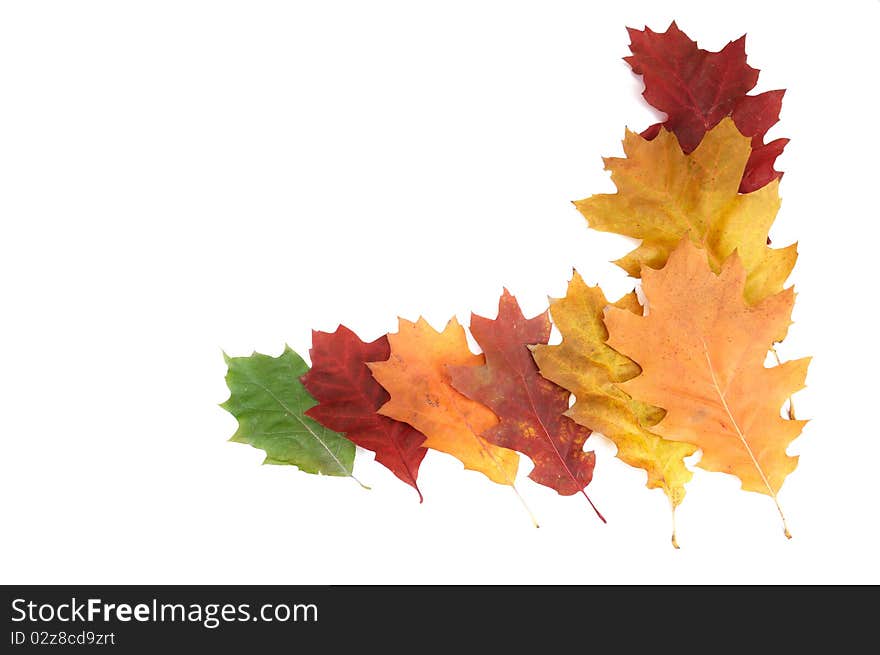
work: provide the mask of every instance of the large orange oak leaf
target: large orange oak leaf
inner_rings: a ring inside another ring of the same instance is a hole
[[[731,255],[717,275],[708,267],[706,253],[684,239],[661,270],[643,269],[642,275],[647,311],[643,316],[612,306],[604,312],[610,346],[639,363],[642,373],[618,386],[634,398],[666,410],[665,416],[650,429],[666,439],[691,443],[702,449],[701,468],[732,474],[740,478],[743,489],[771,495],[779,510],[786,535],[790,535],[776,495],[788,474],[796,467],[798,458],[785,453],[788,446],[801,432],[806,422],[782,418],[780,409],[787,398],[803,387],[810,358],[789,361],[767,369],[764,364],[774,339],[788,331],[795,296],[792,287],[770,296],[755,305],[748,305],[742,296],[747,274],[738,255]]]

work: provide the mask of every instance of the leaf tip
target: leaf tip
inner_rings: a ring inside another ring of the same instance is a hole
[[[735,48],[739,49],[741,47],[744,51],[745,47],[745,42],[747,33],[743,33],[740,37],[735,40],[730,42]]]

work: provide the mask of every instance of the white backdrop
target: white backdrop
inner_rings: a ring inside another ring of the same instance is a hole
[[[541,583],[878,582],[876,347],[877,130],[876,41],[880,3],[654,2],[152,2],[7,2],[0,9],[0,241],[2,449],[0,457],[0,582],[9,583]],[[350,479],[312,477],[289,467],[261,467],[262,451],[227,442],[237,422],[217,405],[228,397],[222,354],[280,353],[285,342],[307,357],[311,329],[332,330],[342,321],[367,340],[396,329],[396,318],[423,315],[437,328],[452,316],[493,315],[503,285],[515,294],[529,316],[546,309],[546,295],[562,296],[573,266],[616,298],[633,284],[609,262],[632,248],[627,240],[591,231],[569,201],[613,189],[600,157],[620,154],[625,125],[640,130],[656,120],[622,57],[629,53],[626,26],[663,30],[672,20],[712,51],[747,31],[748,62],[762,70],[757,91],[788,87],[780,123],[767,136],[793,139],[781,158],[783,207],[771,234],[776,245],[800,241],[800,259],[791,279],[800,291],[783,359],[814,355],[807,388],[796,397],[799,415],[813,419],[792,449],[802,460],[779,494],[795,539],[787,542],[771,499],[742,491],[734,478],[697,470],[678,514],[679,552],[669,546],[669,515],[664,495],[644,488],[645,473],[619,463],[610,444],[590,438],[599,459],[589,494],[609,520],[602,526],[580,497],[564,498],[524,478],[532,465],[522,462],[520,489],[543,526],[535,530],[512,493],[440,453],[429,453],[419,478],[426,502],[360,451],[355,473],[373,488],[364,492]]]

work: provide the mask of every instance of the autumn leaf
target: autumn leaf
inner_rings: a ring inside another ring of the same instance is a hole
[[[341,435],[319,424],[304,414],[316,403],[300,382],[300,377],[308,371],[308,366],[296,352],[286,346],[284,351],[278,358],[256,353],[248,357],[224,357],[228,366],[226,381],[231,393],[230,398],[220,405],[238,419],[239,426],[231,441],[247,444],[266,452],[265,464],[293,465],[306,473],[352,477],[355,448],[353,443]]]
[[[498,424],[498,419],[487,407],[464,396],[451,386],[447,366],[477,366],[484,363],[483,356],[470,353],[463,327],[453,317],[442,332],[436,331],[421,317],[415,324],[400,318],[398,333],[388,335],[391,352],[389,360],[368,364],[375,378],[390,394],[390,399],[379,409],[379,413],[410,424],[426,436],[424,446],[452,455],[461,461],[466,469],[479,471],[498,484],[513,485],[518,465],[518,455],[513,451],[493,445],[478,435]]]
[[[356,445],[374,452],[376,461],[385,466],[401,480],[412,486],[422,499],[417,483],[418,469],[427,451],[422,446],[425,436],[409,425],[379,414],[377,410],[389,399],[388,394],[373,377],[365,362],[387,360],[391,351],[385,335],[372,342],[364,344],[352,330],[340,325],[334,333],[312,331],[312,347],[309,352],[312,363],[312,369],[302,377],[303,384],[319,403],[305,413],[329,429],[341,432]]]
[[[685,497],[685,485],[693,476],[682,460],[696,451],[694,445],[666,440],[648,430],[664,416],[662,410],[635,400],[615,385],[639,375],[638,365],[606,344],[608,334],[603,321],[603,312],[609,304],[600,288],[588,286],[575,271],[565,297],[550,300],[550,310],[554,323],[563,337],[559,345],[537,345],[531,350],[543,376],[573,393],[577,402],[565,413],[578,423],[601,433],[617,446],[617,457],[627,464],[647,471],[647,487],[662,489],[670,500],[673,516],[672,543],[677,547],[673,512]],[[632,292],[614,304],[627,311],[641,313],[641,307]]]
[[[583,447],[591,431],[563,415],[569,404],[570,393],[540,375],[527,346],[547,342],[552,328],[547,312],[530,319],[524,317],[515,298],[505,289],[499,303],[498,318],[492,320],[472,314],[470,330],[485,355],[485,364],[478,366],[458,366],[448,368],[453,387],[466,396],[489,407],[501,422],[479,434],[490,443],[525,454],[533,460],[534,467],[529,476],[532,480],[555,490],[562,495],[583,494],[600,519],[604,520],[584,490],[591,480],[595,461],[594,452],[584,452]]]
[[[636,361],[643,372],[619,386],[634,398],[666,410],[665,416],[650,429],[666,439],[691,443],[702,449],[700,468],[732,474],[741,479],[743,489],[771,495],[783,519],[786,535],[790,537],[777,497],[784,479],[796,466],[798,457],[786,455],[786,447],[799,435],[806,421],[783,419],[780,409],[785,400],[804,385],[809,357],[765,369],[764,363],[775,337],[786,334],[795,296],[791,287],[750,307],[742,297],[747,274],[738,255],[731,255],[717,275],[708,268],[705,253],[684,239],[662,270],[643,269],[643,289],[649,310],[644,317],[612,306],[605,311],[610,346]]]
[[[745,290],[747,301],[754,303],[780,291],[797,258],[796,243],[781,249],[772,249],[767,245],[768,233],[780,206],[777,180],[750,194],[738,194],[737,187],[750,152],[749,140],[739,133],[731,119],[725,118],[714,127],[691,154],[685,155],[679,147],[674,135],[663,128],[654,140],[650,141],[628,130],[624,142],[625,158],[606,158],[605,163],[618,190],[615,194],[599,194],[574,203],[593,229],[626,235],[643,240],[637,248],[616,262],[632,276],[638,277],[643,266],[659,268],[685,235],[706,249],[713,270],[717,271],[733,251],[737,250],[748,275]]]
[[[615,444],[619,460],[645,471],[647,487],[663,490],[671,506],[672,542],[676,547],[675,515],[693,475],[684,459],[701,451],[700,467],[737,476],[743,489],[771,496],[790,536],[777,494],[799,460],[785,451],[807,422],[796,420],[790,396],[804,386],[809,358],[782,363],[772,345],[787,335],[795,293],[783,285],[797,260],[797,244],[771,249],[769,233],[780,206],[777,160],[789,139],[764,140],[778,121],[784,89],[752,95],[760,72],[747,64],[744,36],[715,53],[702,49],[672,23],[665,33],[630,29],[632,55],[624,59],[644,82],[644,98],[667,117],[639,134],[626,131],[623,156],[604,159],[617,190],[574,202],[592,228],[637,239],[638,245],[616,263],[634,277],[643,277],[644,309],[634,291],[613,303],[574,272],[564,298],[550,300],[550,310],[528,320],[505,288],[495,320],[471,314],[471,330],[484,354],[471,353],[464,328],[453,318],[440,333],[421,318],[415,324],[400,318],[398,331],[367,344],[341,324],[334,333],[312,332],[312,371],[288,346],[280,357],[227,358],[230,399],[221,405],[239,420],[233,440],[265,450],[265,463],[294,465],[310,473],[352,477],[355,444],[375,452],[375,459],[418,492],[419,467],[429,447],[454,456],[465,466],[514,491],[520,452],[533,460],[532,479],[565,495],[584,494],[593,477],[595,455],[583,449],[592,430]],[[549,346],[552,316],[563,339]],[[776,366],[765,367],[769,353],[776,357]],[[787,419],[780,411],[787,399]]]
[[[773,181],[782,179],[783,173],[775,170],[774,166],[777,158],[789,142],[789,138],[778,138],[765,144],[764,139],[767,131],[778,121],[784,90],[773,90],[754,96],[745,96],[736,105],[731,116],[739,131],[744,135],[752,139],[752,151],[747,162],[739,189],[740,193],[749,193],[761,188]]]
[[[642,31],[629,28],[631,56],[624,58],[635,73],[642,76],[645,86],[644,97],[654,107],[668,115],[666,121],[650,127],[641,134],[649,141],[657,135],[661,125],[676,135],[684,152],[689,153],[696,149],[706,133],[726,117],[731,117],[741,133],[751,138],[752,151],[741,177],[739,189],[743,194],[754,191],[781,177],[782,173],[774,171],[775,160],[789,141],[783,138],[764,144],[765,133],[778,121],[784,90],[775,90],[752,96],[746,94],[756,85],[759,71],[746,63],[745,36],[729,43],[718,53],[699,48],[673,21],[665,33],[657,33],[647,28]]]

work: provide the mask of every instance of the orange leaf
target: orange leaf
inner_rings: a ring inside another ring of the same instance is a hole
[[[453,317],[442,332],[435,331],[422,317],[415,324],[400,318],[398,333],[388,335],[392,354],[387,361],[368,364],[375,378],[389,393],[391,398],[379,409],[379,413],[410,424],[427,436],[423,446],[447,453],[459,459],[467,469],[478,471],[500,484],[513,485],[520,457],[513,451],[490,444],[478,435],[499,423],[493,412],[480,403],[467,398],[452,387],[446,366],[479,366],[485,363],[484,356],[470,353],[463,327]]]
[[[705,253],[685,238],[671,254],[663,269],[642,268],[643,290],[648,304],[645,317],[612,306],[605,310],[610,346],[638,362],[643,373],[618,386],[634,398],[666,409],[665,417],[650,429],[666,439],[691,443],[703,449],[700,468],[737,475],[744,489],[770,495],[779,507],[776,496],[786,476],[796,467],[797,457],[786,455],[786,448],[800,433],[806,421],[783,419],[780,410],[785,400],[804,385],[809,358],[787,362],[768,369],[763,365],[773,341],[788,330],[795,295],[790,287],[750,307],[742,296],[747,275],[737,254],[728,258],[717,275],[710,270]]]

